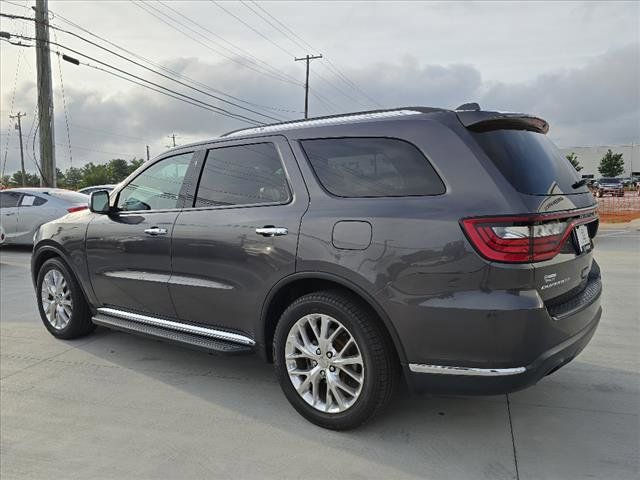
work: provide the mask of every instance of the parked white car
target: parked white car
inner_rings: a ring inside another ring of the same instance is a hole
[[[34,234],[41,225],[70,213],[88,208],[89,196],[69,190],[52,188],[14,188],[0,191],[0,220],[1,244],[19,244],[28,245],[32,244]]]

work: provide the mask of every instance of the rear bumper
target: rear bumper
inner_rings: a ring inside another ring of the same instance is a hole
[[[545,376],[555,371],[575,358],[586,346],[593,336],[600,320],[602,309],[598,306],[596,313],[591,321],[582,331],[543,353],[529,365],[504,368],[489,368],[445,367],[432,365],[418,364],[409,364],[405,370],[410,389],[417,392],[422,392],[473,395],[493,395],[507,393],[523,389],[536,383]]]

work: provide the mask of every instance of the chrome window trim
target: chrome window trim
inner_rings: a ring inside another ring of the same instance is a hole
[[[166,320],[150,316],[104,307],[97,308],[98,313],[146,324],[192,334],[223,340],[250,346],[254,346],[256,342],[252,339],[242,335],[206,327],[197,326],[174,321]]]
[[[447,375],[476,376],[485,376],[490,377],[516,375],[525,373],[526,369],[525,367],[504,368],[494,368],[490,369],[470,367],[436,365],[412,363],[408,365],[411,372],[418,373],[438,374]]]

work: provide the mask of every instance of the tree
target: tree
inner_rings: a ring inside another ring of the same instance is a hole
[[[132,173],[134,171],[144,163],[144,161],[141,157],[140,159],[135,159],[135,158],[130,161],[129,172],[130,173]]]
[[[611,149],[608,149],[607,153],[602,157],[598,170],[601,175],[605,177],[616,177],[620,175],[624,172],[624,162],[622,153],[613,153]]]
[[[108,169],[106,164],[99,164],[97,165],[92,162],[88,162],[82,169],[82,175],[81,188],[90,186],[106,184],[110,182],[110,178]]]
[[[118,183],[125,179],[129,175],[130,171],[129,166],[126,160],[120,159],[113,159],[108,163],[107,168],[109,173],[110,183]]]
[[[566,159],[570,162],[577,172],[581,171],[583,168],[580,164],[578,160],[578,156],[573,152],[570,152],[572,153],[566,155]]]
[[[79,189],[83,181],[83,174],[81,169],[76,167],[69,167],[65,172],[64,176],[65,178],[65,186],[66,188],[75,190]]]
[[[40,187],[40,178],[38,175],[27,172],[25,172],[25,186],[30,187]],[[22,187],[22,172],[17,170],[12,176],[10,180],[9,185],[13,187]]]

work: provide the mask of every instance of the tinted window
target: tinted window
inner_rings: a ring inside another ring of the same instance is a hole
[[[0,208],[9,208],[18,206],[18,203],[20,199],[21,194],[17,192],[0,192]]]
[[[474,137],[487,155],[506,178],[519,192],[537,195],[568,194],[589,192],[585,185],[575,189],[571,186],[580,180],[580,176],[571,164],[545,135],[529,131],[519,130],[496,130],[480,133],[473,133]]]
[[[146,210],[169,209],[178,208],[179,193],[182,187],[183,181],[192,157],[193,153],[186,153],[161,160],[155,163],[137,176],[125,187],[121,190],[118,196],[117,207],[122,210]]]
[[[445,186],[425,156],[413,145],[407,142],[395,139],[377,138],[344,138],[340,139],[322,139],[301,141],[302,145],[317,176],[324,187],[332,194],[344,197],[368,197],[432,195],[445,193]]]
[[[25,194],[22,198],[20,202],[20,206],[39,206],[44,204],[48,201],[47,200],[41,197],[30,195]]]
[[[597,181],[600,183],[611,183],[616,184],[621,183],[621,180],[617,178],[602,178]]]
[[[247,145],[219,148],[208,151],[198,188],[195,203],[195,207],[206,206],[237,205],[267,203],[283,203],[289,200],[289,191],[284,170],[278,153],[274,145],[269,143]]]

